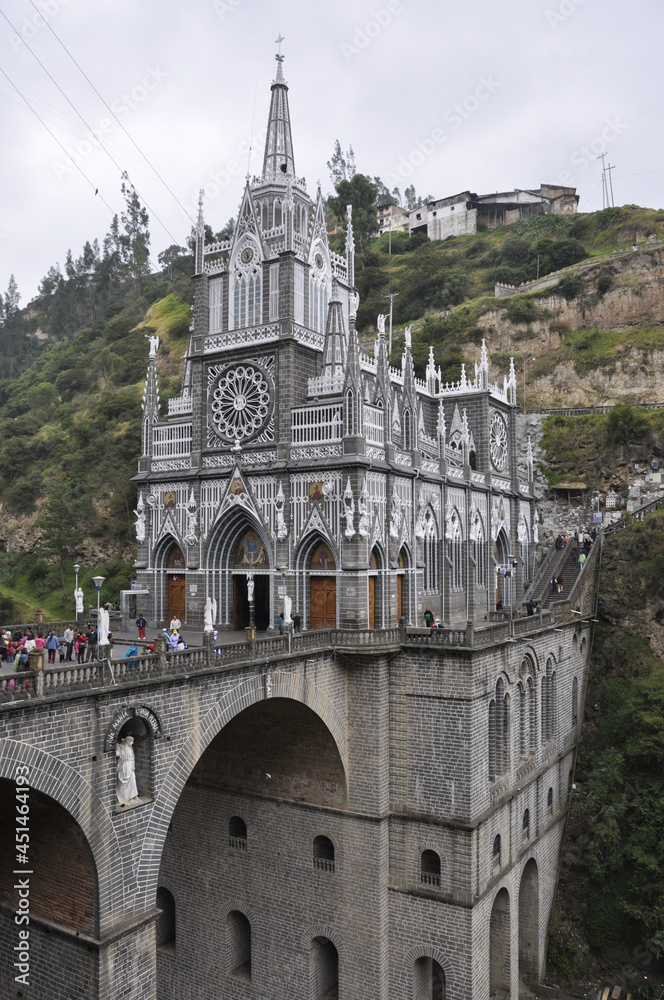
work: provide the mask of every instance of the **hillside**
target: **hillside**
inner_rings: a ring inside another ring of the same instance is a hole
[[[392,255],[387,254],[388,237],[382,236],[357,279],[364,297],[357,318],[369,345],[373,339],[376,314],[388,310],[387,292],[399,293],[394,300],[395,337],[392,363],[399,364],[403,341],[400,334],[404,324],[413,323],[414,358],[422,374],[431,342],[445,380],[457,378],[461,361],[474,362],[484,337],[496,371],[506,373],[510,356],[515,356],[521,396],[524,359],[527,365],[527,405],[565,406],[664,400],[664,251],[659,245],[664,236],[664,213],[627,206],[587,215],[565,216],[538,216],[489,232],[432,243],[417,237],[392,236]],[[496,299],[493,294],[496,281],[515,285],[536,278],[539,258],[539,276],[567,267],[558,285],[539,292]]]

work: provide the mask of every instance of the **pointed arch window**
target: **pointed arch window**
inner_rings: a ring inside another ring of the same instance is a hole
[[[260,325],[262,321],[262,276],[259,267],[254,267],[249,270],[237,269],[234,276],[232,301],[233,307],[232,321],[229,325],[233,330],[249,326]]]
[[[214,278],[209,280],[209,332],[218,332],[222,330],[223,316],[223,278]]]
[[[274,206],[274,227],[281,226],[282,224],[282,209],[281,202],[275,199]]]
[[[509,727],[510,699],[505,687],[505,682],[501,676],[496,684],[494,697],[489,704],[489,719],[488,734],[489,778],[492,781],[507,772],[509,765]]]
[[[451,582],[452,590],[457,592],[463,590],[463,564],[462,541],[461,529],[457,519],[452,528],[452,535],[448,542],[451,571]]]
[[[405,450],[411,450],[413,446],[412,435],[412,416],[409,408],[405,408],[403,414],[403,446]]]
[[[321,333],[325,332],[327,318],[328,300],[328,284],[326,270],[312,266],[310,270],[309,283],[309,325],[312,330]],[[314,260],[318,259],[323,260],[322,254],[316,253]]]
[[[439,578],[438,553],[438,537],[435,519],[432,510],[428,507],[424,520],[424,537],[423,541],[424,557],[424,571],[423,588],[425,592],[436,592],[439,588],[438,582]]]

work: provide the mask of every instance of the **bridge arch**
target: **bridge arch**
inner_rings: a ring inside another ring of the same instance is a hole
[[[295,701],[309,708],[329,731],[339,756],[346,783],[348,774],[348,746],[345,721],[329,697],[305,676],[289,672],[277,671],[273,673],[267,672],[245,679],[213,705],[190,734],[163,780],[156,796],[149,824],[145,834],[139,867],[149,873],[144,886],[144,905],[153,905],[163,850],[170,821],[184,788],[196,765],[213,740],[229,722],[246,709],[267,700],[280,698]]]
[[[92,853],[97,879],[99,930],[102,935],[113,926],[115,914],[120,918],[125,914],[127,893],[125,868],[119,842],[108,809],[92,789],[89,783],[74,769],[58,758],[34,746],[10,739],[2,739],[0,743],[0,777],[15,782],[18,765],[25,765],[29,770],[29,785],[61,805],[81,829]]]

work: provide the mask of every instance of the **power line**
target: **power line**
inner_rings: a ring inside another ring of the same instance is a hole
[[[39,58],[29,44],[25,42],[26,47],[56,88],[64,98],[90,134],[94,134],[92,128],[86,121],[44,64]],[[143,197],[142,199],[145,206],[155,219],[162,227],[174,244],[178,242],[157,214],[149,205]],[[123,176],[126,172],[120,165],[100,139],[98,139],[100,148],[104,151],[114,165]],[[0,14],[8,24],[15,34],[18,34],[17,30],[4,12],[0,9]],[[68,159],[72,159],[67,152]]]
[[[76,59],[52,27],[47,19],[46,26],[77,68],[104,106],[151,169],[185,214],[192,224],[195,224],[194,219],[182,204],[154,165],[129,133],[87,75]],[[31,6],[41,15],[33,0],[30,0]]]

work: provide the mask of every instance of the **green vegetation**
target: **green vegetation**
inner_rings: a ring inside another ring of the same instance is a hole
[[[32,621],[37,607],[44,612],[46,621],[73,617],[75,613],[74,596],[75,575],[71,563],[66,563],[64,568],[65,584],[62,588],[59,565],[47,562],[28,552],[0,552],[0,624]],[[119,559],[109,560],[94,566],[84,565],[85,555],[84,551],[81,556],[82,569],[79,575],[79,581],[85,595],[85,607],[96,606],[96,590],[92,580],[92,575],[101,575],[105,577],[101,593],[101,601],[118,601],[120,590],[129,588],[131,572],[130,565]]]

